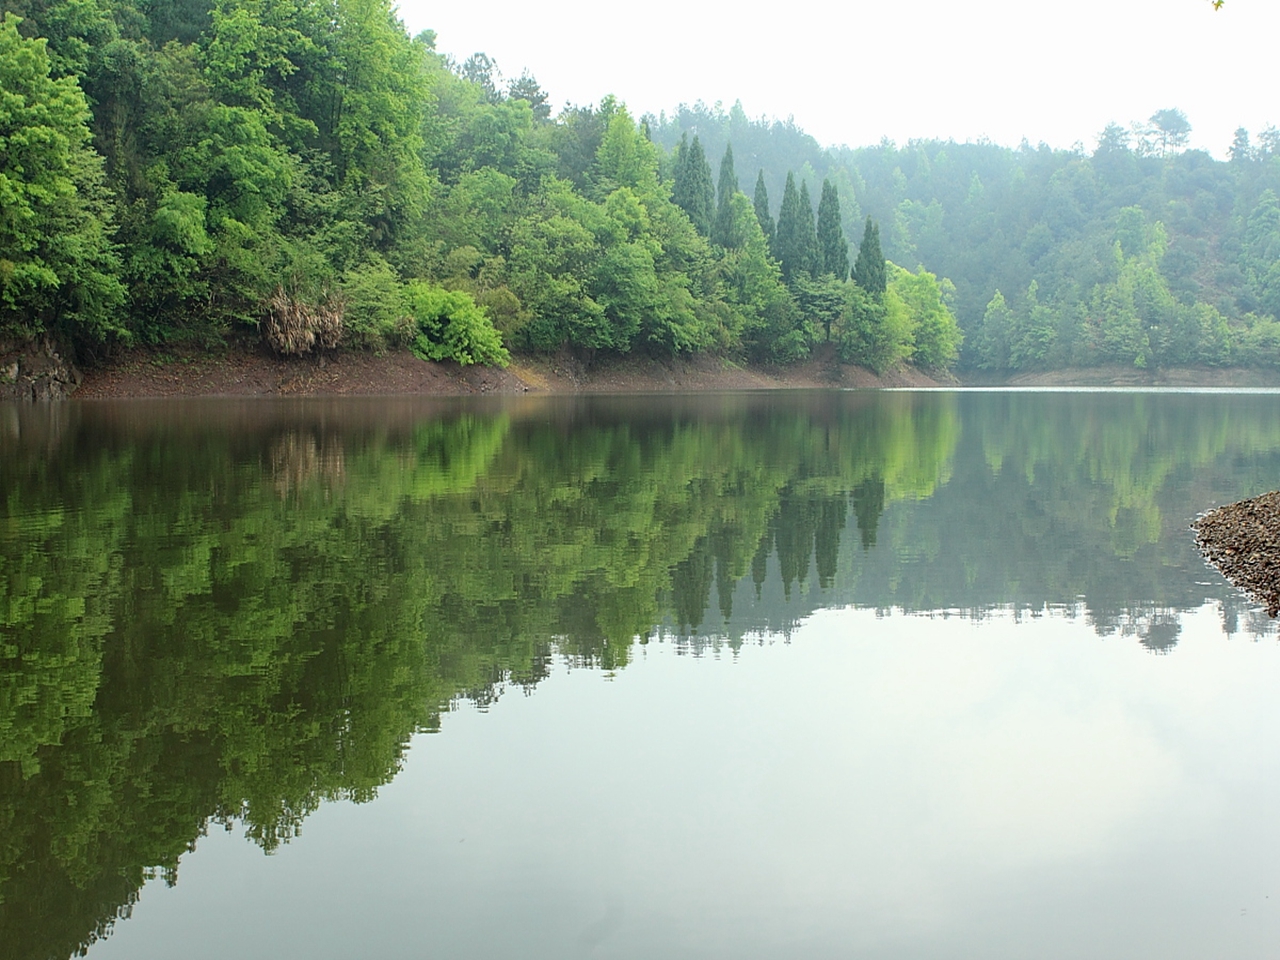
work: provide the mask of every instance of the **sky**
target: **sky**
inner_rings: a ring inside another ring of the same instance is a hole
[[[603,3],[598,0],[489,0],[480,4],[401,0],[400,15],[411,31],[436,30],[438,50],[462,60],[478,50],[490,55],[509,79],[529,69],[556,104],[590,104],[612,92],[635,114],[669,112],[682,102],[741,103],[750,117],[790,117],[827,147],[925,138],[984,139],[1014,147],[1022,140],[1092,150],[1103,127],[1112,120],[1126,126],[1170,106],[1184,111],[1192,126],[1191,145],[1223,157],[1238,126],[1257,132],[1280,119],[1273,44],[1280,33],[1280,1],[1230,0],[1216,13],[1208,0],[1117,0],[1089,3],[1042,0],[986,4],[945,0],[828,0],[767,8],[689,0]]]

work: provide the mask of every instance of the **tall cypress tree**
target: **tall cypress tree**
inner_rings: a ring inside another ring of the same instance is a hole
[[[687,146],[683,137],[675,171],[672,200],[685,211],[699,233],[705,236],[710,234],[715,208],[715,190],[710,171],[699,137],[695,135],[692,141]]]
[[[689,155],[689,146],[687,133],[682,133],[680,140],[675,152],[672,175],[672,202],[684,209],[683,194],[688,185],[687,170]]]
[[[853,280],[866,292],[876,297],[882,297],[887,288],[887,278],[885,262],[881,249],[878,225],[868,215],[864,230],[864,234],[853,269]]]
[[[717,188],[717,202],[715,219],[711,236],[713,241],[725,247],[732,247],[733,218],[732,211],[732,198],[740,190],[735,171],[731,145],[727,145],[720,167]]]
[[[838,192],[835,187],[824,179],[821,198],[818,209],[817,226],[817,237],[821,255],[820,273],[833,275],[839,280],[845,280],[849,273],[848,243],[844,236],[841,224]]]
[[[754,192],[754,201],[755,213],[770,250],[776,258],[775,243],[775,225],[769,209],[769,200],[762,169],[760,168]]]
[[[818,274],[821,264],[821,254],[815,228],[813,205],[806,181],[802,181],[799,193],[799,230],[798,234],[800,255],[799,268],[811,277]]]
[[[802,250],[802,242],[800,238],[800,202],[793,173],[788,171],[777,224],[774,252],[781,266],[784,282],[791,283],[801,270]]]

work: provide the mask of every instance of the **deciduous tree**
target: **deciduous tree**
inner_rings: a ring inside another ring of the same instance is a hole
[[[0,334],[30,336],[49,330],[80,339],[99,340],[125,331],[118,311],[124,296],[118,277],[120,266],[107,235],[111,217],[109,198],[103,181],[101,160],[91,147],[86,100],[74,77],[52,78],[45,40],[20,37],[17,17],[0,16]]]

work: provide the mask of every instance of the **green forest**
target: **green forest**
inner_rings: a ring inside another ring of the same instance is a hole
[[[994,373],[1106,364],[1142,367],[1209,365],[1277,366],[1280,360],[1280,132],[1271,126],[1254,136],[1239,128],[1224,162],[1187,146],[1192,128],[1180,110],[1166,109],[1126,127],[1111,122],[1099,133],[1095,148],[1054,149],[1023,143],[1018,147],[925,140],[826,150],[792,123],[750,119],[739,104],[729,110],[698,104],[661,118],[650,126],[658,143],[676,144],[685,130],[697,129],[707,150],[720,150],[731,141],[736,156],[764,171],[765,188],[776,191],[790,169],[802,180],[829,182],[839,195],[844,229],[852,235],[869,214],[880,226],[883,250],[890,261],[948,278],[946,302],[964,331],[960,366]]]
[[[937,369],[953,363],[961,337],[944,299],[950,288],[926,271],[886,270],[873,223],[866,224],[853,281],[836,188],[802,179],[783,193],[776,217],[740,189],[731,151],[709,160],[697,137],[669,153],[653,142],[649,125],[611,97],[552,116],[548,94],[527,73],[506,84],[482,53],[459,65],[435,52],[432,33],[409,36],[388,0],[9,0],[0,33],[0,171],[5,213],[0,223],[0,336],[15,340],[51,333],[92,359],[122,344],[190,343],[213,346],[234,335],[256,333],[281,355],[342,347],[379,351],[406,347],[424,359],[504,365],[513,351],[573,351],[588,361],[636,352],[659,356],[704,352],[759,361],[802,359],[818,343],[834,342],[848,359],[880,368],[902,360]]]
[[[1187,147],[1191,126],[1176,108],[1100,132],[1094,150],[929,141],[827,150],[792,123],[749,118],[742,107],[683,106],[670,115],[634,117],[615,97],[553,111],[551,97],[527,71],[510,80],[481,52],[460,63],[437,52],[431,31],[410,37],[389,0],[4,0],[0,38],[0,346],[53,336],[83,362],[111,361],[121,347],[185,344],[196,351],[259,338],[276,352],[409,349],[424,359],[503,365],[515,353],[570,351],[589,364],[634,353],[660,357],[705,353],[745,362],[799,361],[816,351],[879,371],[903,362],[934,372],[955,366],[994,374],[1069,366],[1280,365],[1280,130],[1238,131],[1227,162]]]

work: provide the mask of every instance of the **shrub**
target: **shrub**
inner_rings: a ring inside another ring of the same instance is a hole
[[[415,355],[424,360],[453,360],[464,365],[479,363],[506,367],[510,358],[499,333],[494,327],[483,308],[477,306],[470,294],[459,290],[449,290],[420,281],[413,281],[405,287],[404,301],[419,330],[410,347]]]

